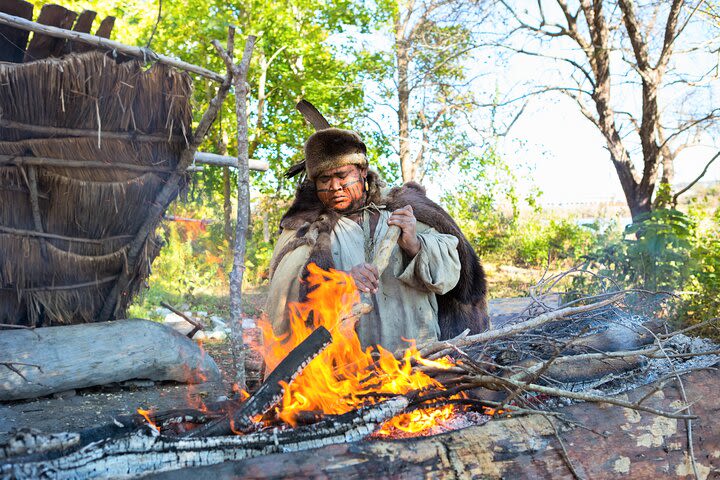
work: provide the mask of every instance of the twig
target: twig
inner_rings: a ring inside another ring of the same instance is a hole
[[[720,151],[714,155],[706,165],[701,173],[685,187],[673,195],[672,200],[672,205],[677,205],[677,201],[679,196],[686,192],[691,188],[699,181],[700,181],[707,172],[711,164],[720,156]]]
[[[573,476],[577,480],[582,480],[584,477],[580,476],[569,457],[568,453],[564,444],[560,437],[559,432],[554,422],[550,418],[546,417],[545,418],[553,429],[555,438],[556,438],[561,448],[561,455],[568,468]]]
[[[668,418],[683,419],[689,418],[693,419],[698,417],[691,415],[682,415],[671,412],[667,412],[625,401],[619,399],[578,392],[574,392],[562,389],[533,384],[526,383],[510,379],[490,376],[476,376],[471,380],[476,386],[487,387],[492,387],[503,386],[520,388],[557,397],[564,397],[572,399],[598,403],[606,403],[636,410],[644,411]]]
[[[692,325],[681,330],[671,332],[667,334],[661,334],[656,336],[660,339],[663,340],[670,338],[679,334],[684,334],[688,332],[708,325],[717,322],[720,318],[720,317],[715,317],[694,325]]]
[[[34,367],[38,369],[41,373],[43,372],[42,368],[38,365],[34,364],[19,362],[15,362],[13,361],[9,362],[1,361],[0,364],[4,366],[21,377],[24,380],[29,383],[31,383],[23,374],[19,369],[14,366],[16,365]]]
[[[157,18],[150,36],[147,42],[146,47],[148,49],[150,48],[153,38],[157,30],[159,24],[162,18],[162,0],[158,0],[158,13]]]

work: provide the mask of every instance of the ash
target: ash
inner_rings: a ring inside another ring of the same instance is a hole
[[[638,387],[650,384],[675,373],[681,374],[688,371],[710,368],[720,363],[720,355],[713,354],[682,358],[651,358],[644,367],[617,378],[611,378],[595,387],[595,390],[608,395],[616,395]],[[657,355],[671,355],[681,353],[699,353],[720,350],[720,345],[707,339],[686,336],[680,333],[664,342],[663,349],[659,351]]]
[[[720,345],[708,339],[688,336],[683,334],[678,334],[661,341],[655,334],[651,334],[655,341],[642,345],[634,345],[626,350],[652,348],[659,344],[663,346],[654,355],[660,358],[647,358],[640,367],[622,372],[616,372],[587,382],[551,384],[555,387],[576,392],[581,392],[603,396],[611,396],[621,394],[630,390],[673,377],[690,371],[713,368],[720,363],[720,354],[711,354],[680,358],[670,358],[677,354],[696,354],[720,350]],[[580,337],[616,328],[629,332],[649,334],[651,330],[647,327],[654,320],[642,315],[632,314],[613,307],[596,313],[591,317],[579,317],[560,325],[555,329],[544,329],[543,334],[556,338],[573,338],[573,334]],[[564,398],[554,398],[541,402],[544,408],[550,408],[573,404],[579,401]],[[585,332],[578,335],[577,332]]]

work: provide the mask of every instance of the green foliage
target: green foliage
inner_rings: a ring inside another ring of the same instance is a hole
[[[674,209],[658,209],[644,216],[626,228],[624,239],[609,243],[588,256],[591,262],[588,266],[602,275],[601,280],[578,277],[573,284],[577,290],[585,292],[607,288],[608,280],[617,288],[638,288],[650,291],[663,291],[674,292],[680,296],[654,313],[671,313],[671,318],[681,325],[697,323],[720,315],[720,208],[712,214],[706,208],[691,208],[687,214]]]
[[[506,244],[508,248],[506,253],[515,264],[525,266],[538,266],[550,264],[565,264],[574,263],[583,256],[589,253],[600,244],[612,231],[612,225],[601,226],[598,222],[588,225],[579,225],[571,219],[552,219],[546,225],[531,221],[523,223],[513,230]]]
[[[625,238],[621,241],[607,245],[588,257],[600,267],[600,273],[613,279],[622,285],[638,286],[650,290],[681,289],[695,268],[692,253],[695,225],[693,220],[681,212],[673,209],[659,209],[643,215],[625,229]]]

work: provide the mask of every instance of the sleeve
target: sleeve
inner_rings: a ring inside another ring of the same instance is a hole
[[[271,323],[276,334],[280,335],[288,331],[289,325],[289,320],[287,316],[287,303],[297,301],[299,297],[300,274],[309,254],[310,246],[302,245],[292,251],[285,253],[272,273],[266,305],[264,311]],[[273,252],[273,260],[284,249],[295,236],[295,230],[284,230],[279,237]]]
[[[420,251],[411,259],[402,252],[404,269],[395,275],[399,280],[412,287],[441,295],[446,293],[456,286],[459,280],[461,267],[458,250],[457,251],[458,240],[454,235],[442,234],[430,227],[418,223],[418,236],[421,246]]]

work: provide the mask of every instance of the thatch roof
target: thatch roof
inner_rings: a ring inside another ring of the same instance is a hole
[[[108,53],[94,51],[18,64],[0,62],[0,230],[0,323],[44,326],[95,321],[126,262],[126,252],[169,173],[176,165],[190,135],[191,115],[189,100],[191,89],[190,77],[159,64],[147,69],[138,61],[118,62]],[[144,261],[139,262],[129,290],[135,293],[149,273],[149,265],[160,247],[151,237],[144,244]],[[122,296],[116,316],[122,316],[133,294]]]

